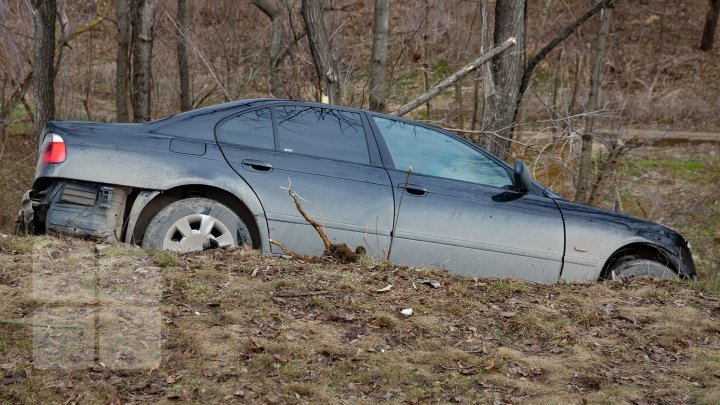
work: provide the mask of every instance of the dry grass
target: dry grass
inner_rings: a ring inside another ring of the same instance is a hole
[[[160,254],[118,244],[96,253],[93,243],[75,239],[0,238],[0,307],[3,317],[22,324],[0,324],[0,370],[4,377],[0,390],[0,401],[28,403],[78,401],[85,402],[161,402],[176,399],[204,403],[225,401],[247,403],[463,402],[604,403],[647,401],[714,403],[720,389],[720,303],[680,282],[543,286],[519,281],[467,279],[440,272],[382,266],[370,261],[359,264],[310,263],[265,257],[238,249],[181,255]],[[45,267],[64,267],[68,282],[92,271],[97,295],[50,295],[46,292],[69,287],[45,275]],[[420,275],[442,281],[442,289],[412,284]],[[83,329],[47,329],[27,324],[86,325]],[[69,368],[51,368],[52,360],[62,359]],[[400,310],[410,307],[416,312],[408,318],[400,314]],[[374,292],[388,284],[396,286],[390,292]],[[97,346],[87,336],[99,335]],[[326,292],[312,296],[303,294],[312,291]],[[58,353],[58,341],[65,352]]]

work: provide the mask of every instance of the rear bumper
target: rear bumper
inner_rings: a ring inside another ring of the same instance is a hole
[[[123,232],[123,221],[127,197],[131,190],[130,188],[66,180],[59,180],[52,182],[45,190],[31,190],[26,193],[22,203],[23,223],[20,227],[26,229],[28,233],[49,233],[56,232],[81,236],[89,236],[96,237],[109,241],[121,241]],[[28,214],[31,208],[32,214]]]

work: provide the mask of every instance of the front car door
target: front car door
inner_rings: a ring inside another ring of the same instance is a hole
[[[464,275],[488,277],[513,277],[548,283],[556,282],[561,270],[564,245],[564,228],[560,212],[554,202],[537,191],[526,194],[515,192],[510,170],[504,165],[465,141],[431,128],[383,116],[372,115],[371,120],[378,137],[378,142],[394,187],[397,222],[390,260],[412,266],[439,267]],[[408,170],[411,166],[412,172],[408,180]]]
[[[226,118],[216,126],[216,136],[226,158],[236,172],[246,180],[258,196],[266,213],[271,238],[278,241],[296,253],[316,255],[324,252],[322,242],[314,230],[301,216],[287,190],[290,186],[300,198],[304,211],[322,225],[332,243],[346,243],[353,249],[359,245],[365,246],[369,253],[379,257],[388,242],[393,218],[393,196],[387,172],[381,166],[378,150],[365,117],[356,112],[339,108],[330,108],[307,104],[289,103],[252,110]],[[277,247],[273,245],[273,253],[281,253]]]

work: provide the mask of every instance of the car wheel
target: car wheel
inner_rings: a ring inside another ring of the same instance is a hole
[[[188,198],[171,203],[158,212],[149,224],[145,232],[142,243],[144,247],[184,252],[226,247],[237,244],[252,244],[250,234],[247,226],[234,212],[224,205],[215,201],[203,198]]]
[[[612,270],[616,278],[631,277],[648,277],[656,279],[674,279],[678,276],[673,270],[666,266],[655,261],[644,259],[632,259],[621,263]]]

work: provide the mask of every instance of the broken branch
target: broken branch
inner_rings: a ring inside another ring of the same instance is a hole
[[[275,240],[271,239],[270,240],[270,244],[276,246],[282,250],[285,254],[293,258],[301,260],[310,261],[314,260],[315,258],[314,257],[301,255],[291,251],[281,243]]]
[[[433,87],[425,93],[391,113],[391,115],[402,116],[417,108],[436,96],[459,80],[480,67],[516,44],[516,38],[510,38],[497,47],[485,53],[469,64],[460,69],[449,76]]]
[[[296,193],[288,186],[288,193],[293,199],[295,203],[297,209],[304,219],[314,228],[321,238],[325,247],[325,251],[329,254],[331,250],[331,244],[325,232],[316,221],[311,218],[306,214]]]

